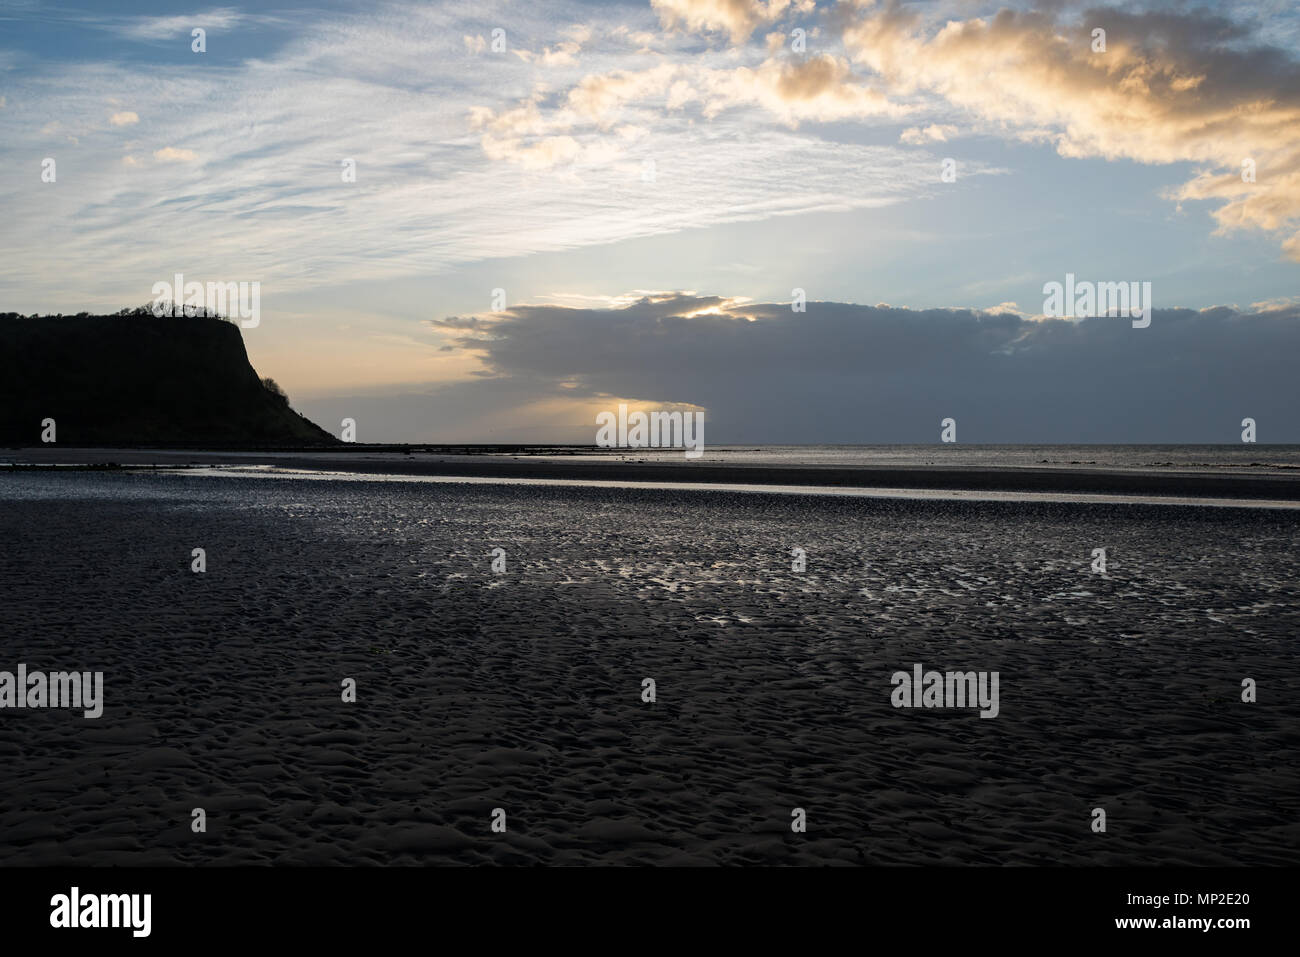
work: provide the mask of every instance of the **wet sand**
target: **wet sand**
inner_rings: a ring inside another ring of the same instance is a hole
[[[95,722],[65,711],[0,711],[0,864],[300,864],[647,863],[674,864],[1294,864],[1300,857],[1300,559],[1294,551],[1300,520],[1293,512],[1164,506],[925,502],[690,491],[285,480],[85,472],[0,474],[0,577],[5,593],[5,667],[103,669],[105,714]],[[918,663],[940,670],[999,671],[1000,713],[892,708],[890,675]],[[1090,572],[1092,548],[1108,548],[1107,575]],[[1240,701],[1242,677],[1259,681],[1258,703]],[[207,573],[189,571],[194,546],[207,549]],[[791,809],[806,809],[808,833],[791,832]],[[357,680],[357,703],[340,701],[342,678]],[[208,833],[190,831],[194,807],[207,810]],[[1092,832],[1092,808],[1107,809],[1107,833]],[[506,573],[494,574],[489,549],[506,549]],[[492,809],[507,811],[507,833],[491,832]],[[641,702],[643,678],[656,679],[657,703]],[[789,550],[806,549],[807,571],[793,572]]]
[[[316,451],[288,450],[235,451],[50,447],[0,450],[0,462],[37,465],[111,463],[122,466],[183,466],[268,465],[289,469],[326,470],[395,475],[634,482],[641,481],[717,484],[793,485],[862,488],[956,489],[978,491],[1086,493],[1245,498],[1300,501],[1300,470],[1277,468],[1243,469],[1065,468],[984,467],[932,465],[858,466],[715,464],[663,457],[629,461],[627,454],[569,460],[537,454],[510,454],[491,446],[487,452],[437,451],[406,453],[385,445]]]

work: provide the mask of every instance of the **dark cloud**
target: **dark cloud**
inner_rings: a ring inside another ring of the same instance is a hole
[[[688,403],[706,408],[709,443],[908,443],[937,441],[941,418],[955,417],[962,443],[1238,442],[1242,417],[1256,418],[1261,442],[1300,442],[1300,387],[1293,365],[1300,352],[1300,305],[1266,311],[1155,309],[1149,328],[1135,329],[1127,318],[1037,321],[1009,313],[809,302],[806,313],[793,313],[786,304],[729,305],[722,298],[679,295],[608,310],[525,305],[483,318],[477,327],[484,335],[462,335],[454,343],[482,358],[487,374],[477,381],[441,386],[419,396],[373,397],[355,402],[375,403],[388,439],[437,434],[439,422],[488,421],[522,405],[558,399],[623,398],[652,403]],[[572,439],[595,433],[592,423],[574,421]]]

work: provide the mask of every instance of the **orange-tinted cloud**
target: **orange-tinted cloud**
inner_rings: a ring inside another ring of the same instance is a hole
[[[1300,260],[1300,74],[1295,62],[1274,49],[1247,49],[1244,31],[1225,19],[1178,13],[1132,14],[1115,10],[1095,10],[1071,21],[1049,13],[1002,10],[992,17],[949,21],[938,28],[896,5],[867,10],[845,27],[843,41],[855,63],[879,75],[892,95],[935,94],[999,130],[1026,141],[1050,142],[1065,157],[1098,157],[1160,164],[1188,161],[1204,164],[1207,170],[1169,195],[1179,200],[1221,200],[1224,204],[1214,214],[1221,231],[1243,228],[1292,231],[1283,249]],[[1241,167],[1248,158],[1256,165],[1255,182],[1244,181]],[[1105,51],[1094,49],[1094,29],[1105,30]]]
[[[791,10],[810,12],[815,4],[810,0],[709,0],[651,0],[651,4],[658,14],[663,25],[669,29],[683,28],[693,31],[717,31],[727,33],[733,45],[745,42],[759,25],[771,23]]]

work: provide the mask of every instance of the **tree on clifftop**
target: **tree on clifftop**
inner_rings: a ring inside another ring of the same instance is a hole
[[[264,377],[261,381],[264,388],[269,392],[281,400],[287,405],[289,400],[287,394],[279,384],[272,377]]]

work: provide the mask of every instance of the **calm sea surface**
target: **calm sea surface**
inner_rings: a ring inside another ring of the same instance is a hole
[[[924,445],[841,446],[837,445],[775,446],[705,446],[703,455],[690,461],[702,464],[866,466],[947,465],[970,467],[1078,467],[1135,469],[1165,468],[1176,469],[1285,469],[1300,468],[1300,446],[1251,444],[1219,445],[980,445],[935,443]],[[558,456],[568,460],[617,458],[653,460],[684,460],[682,450],[662,449],[614,450]]]

